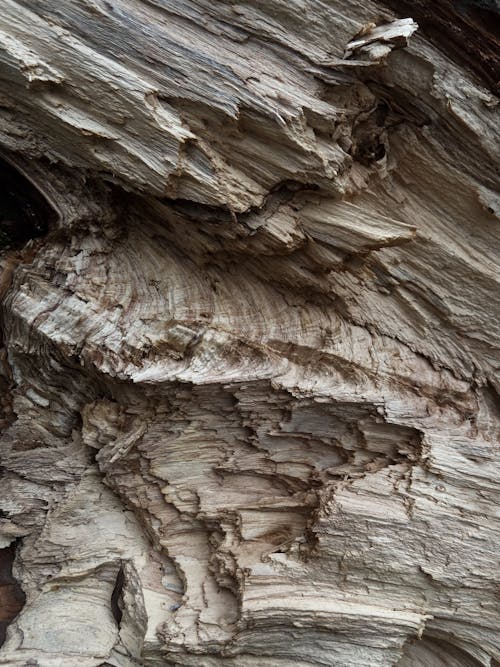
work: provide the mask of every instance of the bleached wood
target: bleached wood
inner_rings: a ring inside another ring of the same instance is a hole
[[[196,0],[3,0],[0,21],[0,153],[38,188],[58,215],[51,233],[19,250],[2,252],[0,284],[3,326],[0,548],[20,540],[13,572],[26,595],[26,604],[9,627],[0,665],[54,667],[189,665],[195,667],[389,667],[495,666],[500,659],[499,604],[499,304],[498,100],[475,75],[429,42],[410,17],[396,18],[381,2],[286,0],[240,2]]]

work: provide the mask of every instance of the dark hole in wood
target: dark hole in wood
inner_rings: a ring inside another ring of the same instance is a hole
[[[9,163],[0,158],[0,250],[7,249],[15,249],[23,246],[28,240],[43,236],[48,232],[49,226],[55,216],[54,212],[41,193],[33,186],[31,182]]]
[[[124,582],[124,574],[123,567],[120,567],[119,571],[118,571],[114,588],[112,593],[111,600],[111,609],[114,617],[119,628],[120,626],[123,614],[122,610],[120,606],[120,601],[122,593]]]
[[[375,114],[376,122],[379,127],[384,127],[387,117],[389,113],[389,107],[387,103],[382,100],[378,105],[376,109]]]
[[[357,147],[354,153],[355,159],[365,166],[369,166],[373,163],[382,159],[386,153],[385,145],[376,138],[367,138]]]
[[[17,581],[13,576],[12,572],[12,568],[18,544],[15,542],[8,547],[0,549],[0,646],[4,643],[8,626],[21,610],[25,602],[25,596]]]

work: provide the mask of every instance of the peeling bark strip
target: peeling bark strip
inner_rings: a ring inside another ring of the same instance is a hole
[[[383,1],[230,0],[3,0],[0,21],[0,154],[0,178],[10,184],[0,196],[0,228],[12,239],[0,249],[3,351],[0,356],[1,420],[0,549],[21,538],[15,572],[26,598],[0,651],[0,665],[52,667],[146,666],[239,667],[495,667],[500,661],[499,559],[500,305],[499,147],[493,28],[482,23],[480,48],[471,23],[485,7],[437,2],[397,3],[397,18]]]

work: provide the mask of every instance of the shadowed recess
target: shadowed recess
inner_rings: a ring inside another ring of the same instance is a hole
[[[123,588],[124,582],[124,574],[123,567],[120,567],[116,579],[115,586],[112,593],[111,600],[111,607],[113,615],[116,621],[118,627],[119,627],[122,619],[123,614],[122,610],[120,606],[120,600]]]
[[[496,0],[383,0],[383,4],[387,5],[399,16],[410,16],[418,22],[420,31],[428,37],[432,43],[459,63],[468,67],[497,94],[500,90],[500,3]]]
[[[4,160],[0,158],[0,250],[18,248],[24,245],[29,239],[41,237],[46,234],[50,223],[54,216],[53,211],[39,191],[31,184],[29,180],[10,164]]]
[[[17,545],[15,542],[8,547],[0,549],[0,646],[5,642],[7,627],[17,615],[22,608],[25,602],[25,596],[17,581],[12,574],[12,567],[15,557]]]
[[[471,655],[459,647],[445,640],[434,637],[429,637],[424,634],[421,640],[408,644],[403,657],[398,663],[398,667],[480,667],[481,663]]]

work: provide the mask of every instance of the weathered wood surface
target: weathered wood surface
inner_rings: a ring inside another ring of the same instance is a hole
[[[0,153],[38,188],[56,213],[48,236],[2,252],[3,333],[0,548],[19,543],[13,572],[27,598],[0,651],[0,665],[52,667],[167,665],[254,667],[492,666],[500,662],[499,546],[499,291],[498,104],[489,74],[483,78],[416,27],[410,12],[398,18],[382,3],[351,0],[252,0],[247,2],[191,0],[3,0],[0,21]]]

